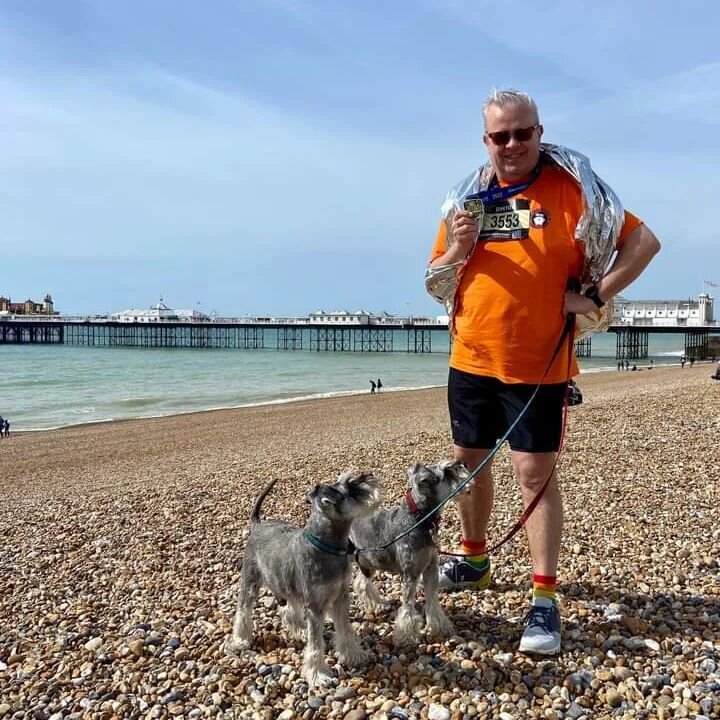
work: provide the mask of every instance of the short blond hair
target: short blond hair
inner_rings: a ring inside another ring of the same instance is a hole
[[[487,125],[487,111],[490,106],[495,106],[502,107],[508,105],[523,105],[529,107],[534,113],[536,122],[539,123],[539,114],[537,105],[533,98],[527,93],[512,89],[503,90],[493,89],[489,96],[487,97],[483,106],[483,115],[485,126]]]

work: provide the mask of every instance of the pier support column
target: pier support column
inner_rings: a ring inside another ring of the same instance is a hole
[[[634,328],[630,328],[617,331],[616,340],[616,360],[648,358],[648,342],[649,332],[646,330],[642,330]]]
[[[408,331],[407,342],[408,340],[407,352],[422,353],[431,353],[431,331],[423,328],[414,328]]]
[[[591,357],[591,348],[592,340],[591,336],[575,342],[575,352],[577,357],[584,357],[588,358]]]
[[[684,342],[685,354],[688,359],[693,358],[697,360],[702,359],[706,359],[710,356],[709,349],[709,331],[694,332],[686,332]]]

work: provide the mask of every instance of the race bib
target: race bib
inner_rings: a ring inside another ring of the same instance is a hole
[[[530,201],[526,199],[511,199],[500,203],[485,206],[482,227],[478,235],[478,239],[499,241],[520,240],[528,237],[530,225]]]

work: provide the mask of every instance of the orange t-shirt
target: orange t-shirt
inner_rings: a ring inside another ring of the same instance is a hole
[[[529,188],[510,199],[487,207],[476,246],[464,269],[455,300],[453,339],[450,366],[469,373],[496,378],[507,383],[540,383],[564,327],[563,304],[568,278],[580,278],[583,262],[583,248],[573,237],[583,210],[581,191],[572,177],[559,167],[546,165]],[[573,351],[569,374],[567,344],[558,353],[543,383],[558,383],[579,372]],[[447,246],[447,228],[442,220],[431,256],[431,262],[445,253]],[[627,235],[640,225],[641,220],[627,212],[618,243],[618,249]]]

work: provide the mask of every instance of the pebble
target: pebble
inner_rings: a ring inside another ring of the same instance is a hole
[[[429,706],[428,715],[429,720],[450,720],[451,716],[450,710],[443,706],[433,703]]]

